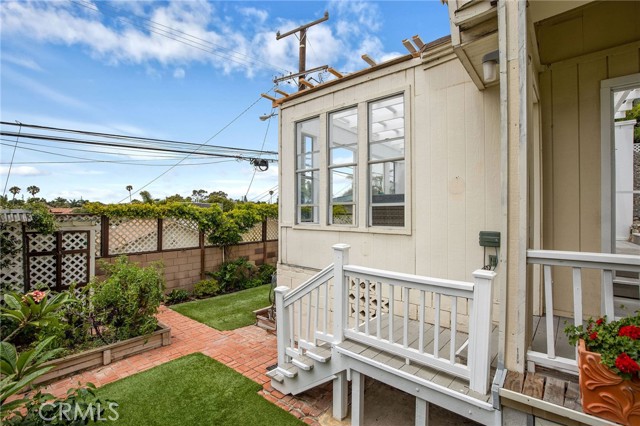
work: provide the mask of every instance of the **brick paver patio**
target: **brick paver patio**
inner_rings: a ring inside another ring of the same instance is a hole
[[[78,382],[91,382],[98,387],[191,353],[201,352],[217,360],[263,386],[260,394],[273,403],[288,411],[308,424],[319,425],[318,417],[331,407],[331,386],[327,385],[315,388],[297,396],[285,396],[270,386],[270,380],[266,375],[266,367],[275,364],[277,359],[276,337],[255,326],[250,326],[230,331],[219,331],[184,316],[162,305],[158,316],[159,320],[171,327],[172,344],[118,361],[104,367],[87,371],[52,383],[45,390],[57,396],[63,396],[68,388],[77,386]]]

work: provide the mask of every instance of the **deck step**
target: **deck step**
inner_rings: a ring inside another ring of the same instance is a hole
[[[317,362],[326,363],[331,359],[331,350],[320,347],[314,348],[316,349],[306,351],[306,356]]]
[[[296,358],[292,358],[291,363],[302,370],[308,371],[312,369],[313,369],[313,359],[309,357],[302,355],[304,356],[299,356]]]
[[[268,376],[272,379],[280,383],[283,383],[284,381],[284,376],[278,373],[275,373],[271,375],[268,372],[267,375]]]

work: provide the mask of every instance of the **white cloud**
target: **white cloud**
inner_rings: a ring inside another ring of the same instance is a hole
[[[42,42],[86,47],[92,57],[110,64],[137,64],[145,66],[149,75],[158,78],[173,67],[173,77],[181,78],[183,66],[193,63],[206,63],[226,73],[240,72],[251,78],[262,70],[282,72],[286,70],[295,71],[298,67],[298,40],[293,36],[276,41],[275,30],[285,31],[305,23],[270,16],[266,10],[253,7],[237,7],[234,14],[219,10],[210,2],[173,0],[168,2],[143,2],[134,6],[125,2],[108,3],[96,2],[94,6],[105,13],[98,13],[70,2],[4,2],[0,8],[1,36],[15,35]],[[308,30],[307,68],[326,64],[348,71],[365,68],[359,58],[363,49],[380,60],[391,57],[396,52],[386,52],[376,34],[382,30],[383,17],[376,3],[359,0],[347,1],[331,0],[328,5],[332,19]]]
[[[18,66],[36,71],[42,72],[43,70],[41,66],[37,62],[31,58],[12,56],[13,55],[2,54],[2,61],[8,62]]]
[[[174,71],[173,76],[174,78],[179,79],[183,79],[185,76],[185,70],[182,68],[176,68]]]
[[[10,175],[21,176],[32,176],[45,175],[50,174],[49,172],[42,170],[36,168],[31,166],[13,166],[10,171]],[[0,166],[0,175],[7,175],[9,172],[9,166]]]

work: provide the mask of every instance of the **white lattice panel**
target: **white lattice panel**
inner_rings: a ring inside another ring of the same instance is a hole
[[[163,234],[162,247],[164,250],[173,249],[190,248],[199,247],[199,231],[197,223],[193,221],[185,219],[163,219]]]
[[[32,253],[37,252],[47,252],[54,251],[56,247],[56,234],[44,234],[28,233],[28,251]]]
[[[157,251],[157,242],[158,238],[157,229],[157,219],[138,219],[114,218],[110,220],[109,233],[109,254],[118,254]]]
[[[633,149],[635,153],[640,153],[640,143],[634,143],[633,145]]]
[[[267,226],[266,239],[270,241],[271,240],[277,240],[278,238],[278,233],[279,229],[278,224],[278,220],[276,219],[270,218],[268,219],[267,220]]]
[[[82,253],[75,254],[65,254],[62,258],[62,286],[68,286],[74,283],[78,284],[82,283],[83,285],[87,280],[87,263],[86,254]]]
[[[381,313],[389,313],[389,301],[388,297],[382,297],[378,300],[376,285],[376,283],[369,283],[369,304],[367,307],[366,290],[367,287],[365,282],[360,282],[358,293],[359,297],[358,309],[359,311],[359,316],[361,320],[366,318],[366,311],[369,310],[369,318],[371,319],[376,318],[378,305],[380,304]],[[351,279],[349,295],[349,306],[350,304],[349,314],[352,318],[354,316],[356,308],[356,289],[357,283]]]
[[[99,215],[83,214],[66,214],[64,215],[56,215],[56,221],[60,223],[79,222],[86,222],[87,224],[96,225],[95,230],[95,256],[100,258],[101,254],[101,218]]]
[[[22,227],[18,224],[6,224],[2,230],[6,237],[12,239],[19,254],[11,259],[8,266],[0,270],[0,282],[2,290],[22,292],[24,289],[24,268],[22,252]]]
[[[260,222],[256,224],[251,229],[244,234],[243,233],[241,242],[257,242],[262,241],[262,223]]]
[[[64,250],[82,250],[88,248],[88,232],[84,231],[67,231],[63,233],[62,240]]]
[[[29,273],[29,277],[30,287],[43,286],[54,288],[56,287],[56,261],[55,256],[50,256],[35,256],[30,258]]]

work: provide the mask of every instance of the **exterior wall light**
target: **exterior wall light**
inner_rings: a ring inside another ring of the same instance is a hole
[[[499,53],[497,49],[495,51],[485,54],[482,59],[483,71],[483,78],[486,83],[489,83],[497,80],[498,75]]]

